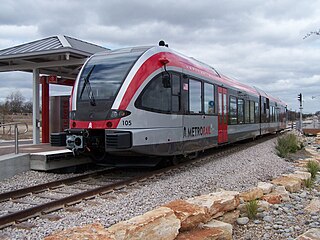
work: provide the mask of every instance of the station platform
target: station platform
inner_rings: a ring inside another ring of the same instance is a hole
[[[14,151],[15,151],[14,142],[9,141],[0,143],[0,180],[13,176],[18,173],[30,170],[44,171],[48,171],[66,167],[77,166],[83,164],[87,164],[92,162],[91,158],[79,157],[74,157],[71,151],[63,147],[56,147],[49,144],[43,144],[33,145],[31,140],[19,140],[19,154],[15,154]]]

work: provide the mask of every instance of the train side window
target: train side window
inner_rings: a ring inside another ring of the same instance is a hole
[[[167,113],[171,112],[171,88],[164,88],[163,84],[162,83],[162,76],[161,74],[157,76],[157,77],[150,81],[150,82],[144,90],[138,100],[138,106],[142,107],[142,108],[147,110],[159,112],[167,112]]]
[[[239,124],[243,124],[244,122],[244,100],[242,99],[238,99],[238,122]]]
[[[189,82],[189,112],[191,113],[198,114],[202,112],[202,95],[201,82],[199,81],[190,79]]]
[[[250,107],[249,102],[247,99],[245,102],[245,123],[250,123]]]
[[[214,85],[208,83],[204,83],[204,110],[205,114],[213,114],[214,112],[215,106],[215,102],[214,95],[215,97],[214,90]]]
[[[179,112],[180,110],[180,99],[181,93],[180,95],[181,90],[180,75],[178,74],[172,74],[171,77],[172,81],[171,86],[172,84],[172,112]]]
[[[258,102],[253,103],[255,104],[254,107],[255,105],[254,109],[255,107],[255,123],[259,123],[260,121],[259,105],[259,103]]]
[[[250,123],[254,123],[255,119],[255,102],[254,101],[250,101]]]
[[[237,124],[237,98],[232,96],[230,96],[229,103],[229,124]]]

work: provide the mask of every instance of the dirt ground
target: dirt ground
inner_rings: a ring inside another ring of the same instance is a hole
[[[32,123],[32,113],[27,114],[23,114],[17,113],[19,114],[1,115],[0,113],[0,120],[1,124],[5,123],[20,122],[25,123],[28,125],[28,129],[27,133],[23,134],[25,132],[26,128],[24,124],[18,125],[19,135],[19,139],[31,139],[32,137],[32,132],[33,128]],[[4,126],[0,127],[0,140],[10,140],[14,139],[14,126]]]

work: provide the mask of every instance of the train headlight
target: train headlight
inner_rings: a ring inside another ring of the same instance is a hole
[[[132,113],[126,110],[111,110],[111,111],[108,118],[110,119],[114,119],[121,118],[125,117],[131,114]]]

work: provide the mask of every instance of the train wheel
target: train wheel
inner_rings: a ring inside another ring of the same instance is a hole
[[[173,156],[171,159],[170,164],[171,162],[171,165],[175,166],[179,164],[180,162],[181,164],[181,159],[176,156]]]
[[[194,153],[188,155],[188,157],[190,160],[194,159],[198,157],[198,152],[194,152]]]
[[[104,151],[96,151],[94,152],[90,155],[91,159],[95,162],[100,162],[104,160],[105,160],[105,159],[107,155],[108,154]]]

